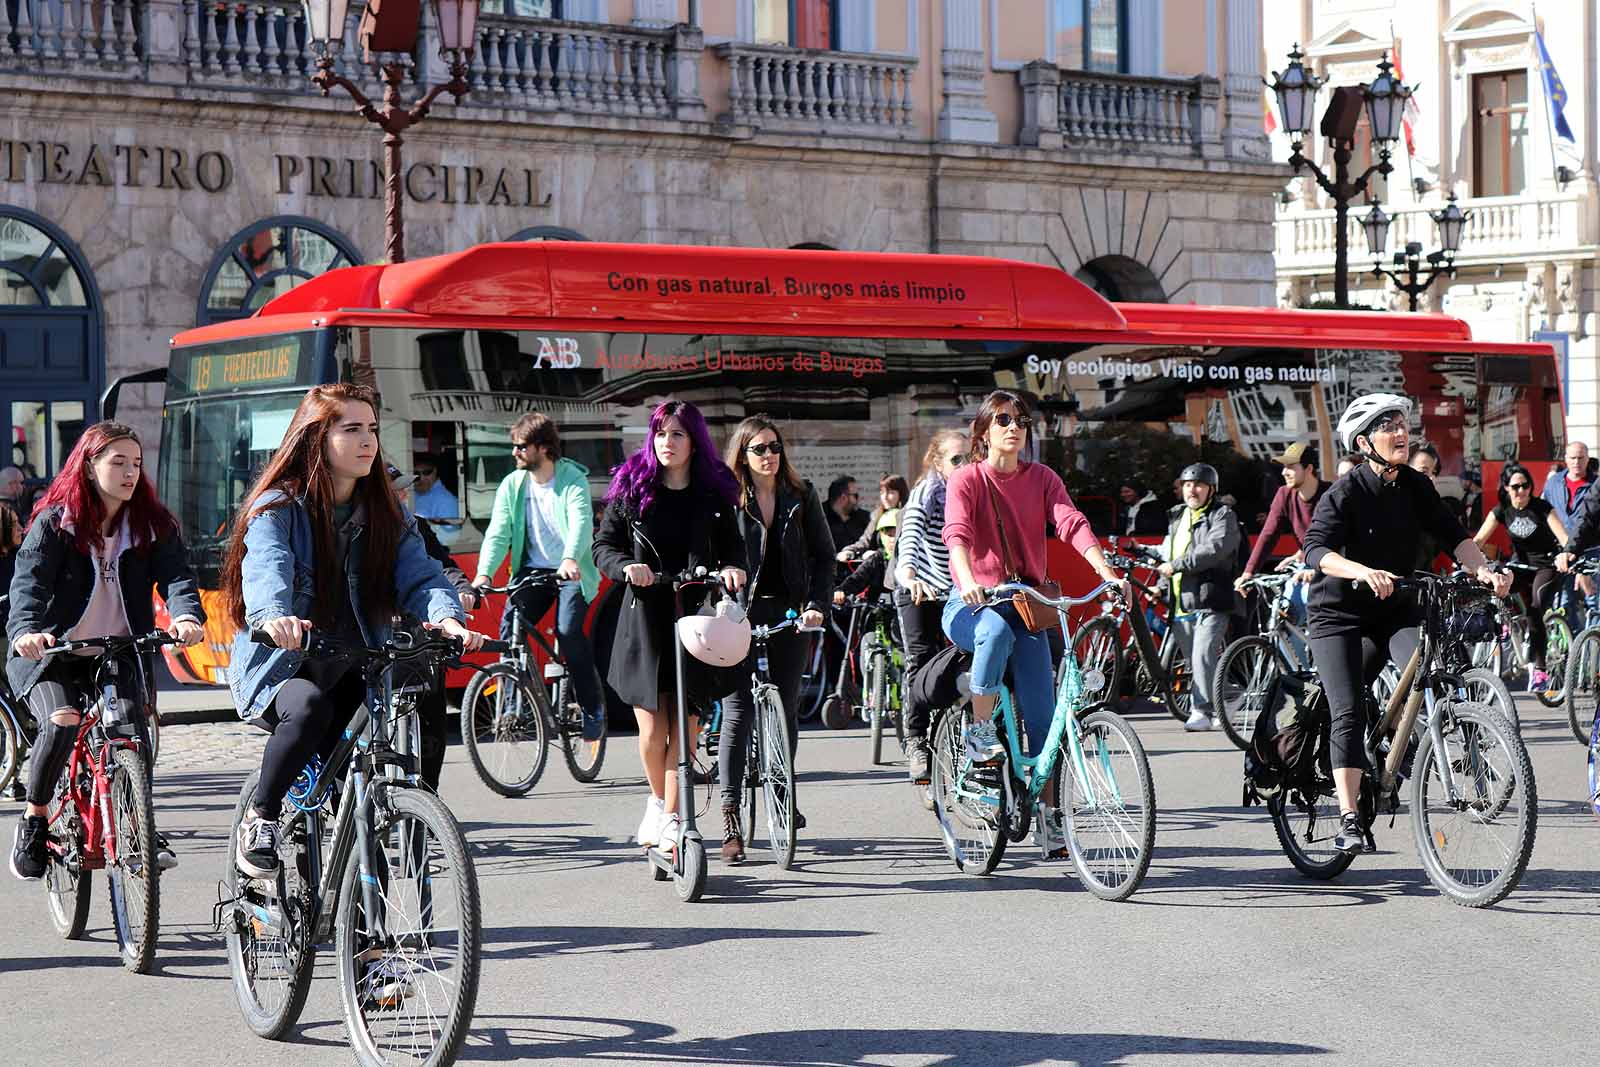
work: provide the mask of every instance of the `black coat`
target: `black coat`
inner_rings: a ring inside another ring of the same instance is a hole
[[[437,538],[428,522],[420,520],[415,525],[428,555],[441,564],[445,576],[460,597],[472,591],[471,579],[457,566],[449,551]],[[425,684],[434,684],[442,680],[442,674],[424,666],[422,660],[402,660],[397,664],[393,673],[392,682],[396,687]],[[422,620],[406,615],[403,626],[415,636],[423,636]]]
[[[651,709],[658,707],[660,693],[675,691],[674,663],[676,610],[670,585],[661,583],[642,590],[626,584],[616,626],[606,680],[618,697],[630,705]],[[617,500],[608,505],[593,542],[593,560],[601,573],[615,582],[625,583],[624,566],[644,562],[659,571],[662,563],[652,545],[661,535],[651,527],[655,512],[641,516]],[[703,567],[712,573],[725,566],[747,568],[733,507],[714,490],[697,484],[691,486],[697,497],[689,539],[688,570]],[[703,592],[685,590],[685,613],[697,611]],[[697,687],[690,679],[691,700]],[[686,664],[698,664],[685,656]]]
[[[52,507],[35,518],[18,553],[10,590],[10,613],[7,625],[7,679],[19,699],[33,686],[49,661],[32,661],[11,651],[15,641],[26,634],[45,632],[61,638],[79,621],[88,605],[95,578],[93,559],[78,550],[60,524],[61,510]],[[154,607],[151,590],[154,586],[165,599],[169,615],[175,619],[188,616],[204,622],[196,577],[188,562],[185,547],[176,532],[156,541],[127,549],[120,558],[119,566],[124,608],[131,632],[136,635],[154,630]]]
[[[783,576],[793,602],[786,606],[801,610],[827,611],[831,602],[836,549],[823,508],[815,491],[807,485],[800,496],[780,485],[775,506],[775,522],[781,523],[781,553]],[[761,519],[758,505],[753,498],[737,514],[738,525],[745,547],[745,567],[750,577],[749,588],[754,589],[765,557],[767,528]]]

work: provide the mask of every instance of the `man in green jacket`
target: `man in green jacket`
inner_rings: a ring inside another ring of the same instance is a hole
[[[559,647],[583,710],[583,737],[595,741],[603,735],[605,706],[591,646],[583,628],[588,608],[598,590],[599,576],[592,560],[593,514],[586,467],[562,456],[557,424],[541,413],[528,413],[517,420],[510,433],[516,468],[498,486],[488,527],[480,549],[474,586],[485,586],[509,555],[513,581],[530,572],[553,573],[559,581],[559,590],[541,584],[518,593],[517,604],[530,627],[556,602]],[[509,639],[510,611],[502,616],[500,639]]]

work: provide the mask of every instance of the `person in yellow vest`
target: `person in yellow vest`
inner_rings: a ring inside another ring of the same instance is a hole
[[[1243,533],[1236,515],[1228,506],[1216,500],[1219,478],[1214,466],[1197,462],[1184,468],[1179,478],[1182,503],[1170,511],[1168,533],[1161,547],[1161,575],[1170,582],[1170,622],[1191,670],[1191,713],[1184,727],[1191,732],[1214,728],[1213,674],[1226,642],[1228,622],[1234,606],[1233,582]]]

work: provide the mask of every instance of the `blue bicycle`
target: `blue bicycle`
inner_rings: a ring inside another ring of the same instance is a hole
[[[1097,671],[1081,672],[1073,654],[1065,609],[1090,602],[1107,593],[1126,597],[1126,590],[1105,582],[1085,597],[1052,599],[1023,584],[1000,585],[988,591],[990,606],[1005,602],[1020,592],[1057,611],[1065,647],[1052,722],[1038,757],[1025,756],[1024,731],[1009,688],[1002,688],[996,709],[1004,751],[999,762],[975,765],[965,755],[962,737],[972,715],[969,701],[941,713],[934,729],[930,791],[946,849],[960,871],[990,874],[1002,859],[1008,842],[1020,842],[1027,834],[1048,782],[1055,781],[1071,861],[1083,885],[1100,899],[1124,900],[1138,890],[1151,861],[1155,829],[1154,787],[1147,756],[1132,726],[1106,704],[1092,704],[1085,695],[1105,688]]]

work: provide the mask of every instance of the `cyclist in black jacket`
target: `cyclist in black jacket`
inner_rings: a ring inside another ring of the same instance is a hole
[[[1305,541],[1305,563],[1319,572],[1312,585],[1310,605],[1311,649],[1328,696],[1332,716],[1331,762],[1341,813],[1341,830],[1334,847],[1349,855],[1373,849],[1372,843],[1359,822],[1358,801],[1362,774],[1369,769],[1364,744],[1366,691],[1389,656],[1402,667],[1418,646],[1421,613],[1413,592],[1396,590],[1395,582],[1411,573],[1419,537],[1426,532],[1441,545],[1450,545],[1458,562],[1501,596],[1510,588],[1510,575],[1491,571],[1484,554],[1439,496],[1429,478],[1406,465],[1411,400],[1394,394],[1370,394],[1353,401],[1340,420],[1337,433],[1344,447],[1363,456],[1366,462],[1335,483],[1319,503]]]

